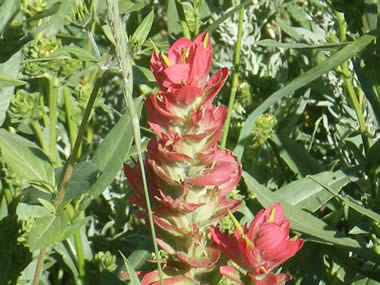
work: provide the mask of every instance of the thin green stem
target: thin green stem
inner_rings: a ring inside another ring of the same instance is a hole
[[[369,148],[369,143],[367,135],[367,128],[365,120],[363,113],[362,107],[359,101],[358,96],[355,91],[353,84],[353,80],[352,75],[349,69],[349,63],[350,62],[346,61],[341,64],[342,73],[343,75],[344,85],[350,100],[352,104],[358,119],[359,125],[359,130],[361,134],[365,153],[367,156]],[[340,42],[346,42],[347,25],[342,14],[343,13],[336,12],[339,28],[339,32]]]
[[[79,275],[79,277],[82,282],[82,284],[86,284],[86,279],[85,261],[83,247],[80,230],[79,230],[74,233],[74,241],[76,250],[77,264]],[[72,206],[70,204],[66,207],[66,211],[69,217],[72,224],[74,223],[77,218],[77,217],[82,218],[84,217],[84,214],[82,210],[79,214],[76,214]]]
[[[38,121],[33,121],[31,125],[40,143],[42,149],[45,153],[45,154],[49,156],[49,150],[46,144],[41,127]]]
[[[74,113],[73,109],[72,98],[71,93],[69,88],[65,86],[63,90],[64,100],[65,113],[66,117],[66,121],[68,132],[71,148],[72,150],[73,148],[75,143],[75,139],[78,133],[78,128],[76,123],[72,118]],[[78,158],[80,157],[81,147],[78,152],[77,157]]]
[[[123,80],[123,91],[126,103],[133,127],[134,139],[138,155],[142,178],[147,208],[150,229],[157,261],[157,267],[159,274],[160,284],[163,285],[163,277],[155,230],[152,213],[145,172],[141,146],[141,136],[140,132],[139,121],[132,96],[133,85],[132,62],[131,56],[129,52],[127,41],[127,36],[120,20],[118,2],[111,0],[107,0],[108,14],[116,44],[116,53],[120,68]]]
[[[203,0],[197,0],[195,1],[194,2],[194,16],[195,20],[194,33],[194,38],[199,34],[200,20],[200,7],[202,3]]]
[[[102,82],[105,69],[102,68],[98,71],[94,86],[85,110],[79,130],[72,152],[64,168],[64,172],[63,177],[58,183],[58,192],[56,200],[54,205],[56,209],[58,209],[63,199],[65,191],[73,170],[74,165],[82,140],[87,128],[87,125],[90,115],[92,109],[100,87]],[[37,265],[34,276],[33,285],[37,285],[39,281],[41,271],[44,258],[46,252],[46,248],[41,248],[39,256]]]
[[[175,0],[176,8],[177,8],[177,12],[179,19],[179,20],[183,34],[184,37],[188,39],[191,39],[191,35],[190,30],[187,23],[182,4],[177,0]]]
[[[52,75],[52,77],[48,78],[49,84],[49,95],[48,93],[49,101],[49,142],[50,158],[54,165],[56,162],[56,139],[57,117],[57,98],[58,94],[57,79],[55,75]]]
[[[228,111],[226,120],[223,133],[221,144],[221,148],[225,148],[227,140],[232,111],[239,83],[239,69],[240,57],[241,43],[243,31],[243,27],[244,11],[245,9],[244,6],[240,8],[239,20],[238,33],[237,40],[235,45],[234,60],[234,67],[232,79],[232,86],[228,106]]]

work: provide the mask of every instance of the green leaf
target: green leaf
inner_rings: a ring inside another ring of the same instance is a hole
[[[12,86],[17,86],[24,85],[27,83],[24,81],[18,80],[10,77],[6,75],[0,73],[0,88],[2,88]]]
[[[6,87],[7,83],[3,81],[2,83],[0,80],[0,126],[2,125],[5,119],[6,115],[6,111],[7,111],[12,98],[14,94],[14,86],[18,86],[16,84],[10,85],[8,81],[8,87]],[[17,78],[19,72],[21,57],[21,52],[18,52],[11,57],[4,63],[0,65],[0,74],[6,74],[8,78]]]
[[[136,29],[131,38],[130,43],[133,49],[137,51],[138,50],[139,50],[142,45],[145,41],[148,36],[152,26],[154,17],[154,14],[153,9],[143,20]]]
[[[128,273],[130,280],[130,285],[140,285],[140,282],[132,265],[124,255],[120,252],[120,254],[121,254],[128,272]]]
[[[288,184],[276,191],[281,200],[286,201],[290,205],[307,211],[308,212],[315,212],[335,195],[328,191],[324,187],[314,181],[311,177],[315,178],[316,180],[321,181],[337,193],[346,185],[352,181],[356,180],[356,177],[352,176],[357,170],[357,168],[354,169],[334,171],[328,171],[322,172],[312,176],[308,176]]]
[[[75,221],[75,223],[71,225],[67,228],[66,228],[64,233],[62,237],[62,240],[66,240],[67,239],[76,232],[80,230],[80,228],[88,223],[91,219],[91,217],[86,217]]]
[[[273,134],[272,140],[276,145],[280,156],[288,166],[294,173],[299,175],[304,176],[308,174],[314,174],[323,171],[322,166],[318,162],[310,153],[306,151],[302,145],[298,144],[288,137],[284,135],[278,134],[280,135]]]
[[[138,268],[144,265],[146,261],[150,258],[151,258],[151,252],[150,252],[147,250],[143,249],[139,249],[134,251],[128,256],[128,259],[133,268]]]
[[[37,218],[35,222],[32,227],[31,231],[29,234],[28,242],[31,249],[32,250],[43,248],[51,245],[55,243],[60,241],[66,226],[64,223],[64,220],[61,215],[54,215],[49,215]]]
[[[97,149],[91,162],[98,167],[102,174],[88,192],[91,198],[92,199],[101,194],[111,183],[116,175],[118,174],[122,167],[124,161],[131,147],[133,139],[133,129],[129,114],[126,112],[120,119],[118,122],[107,135]],[[140,114],[142,109],[142,99],[140,96],[135,102],[137,113]]]
[[[2,2],[0,6],[0,35],[4,34],[3,33],[3,31],[10,20],[12,20],[15,15],[18,11],[19,7],[19,1],[10,0],[6,0]]]
[[[61,255],[62,259],[67,267],[71,270],[72,273],[75,280],[79,280],[79,275],[78,270],[76,264],[76,260],[73,258],[75,258],[69,250],[61,243],[57,243],[54,247],[54,251]]]
[[[38,200],[40,203],[42,205],[47,209],[53,214],[55,214],[56,210],[53,204],[46,200],[39,198],[38,199]]]
[[[142,2],[138,2],[134,3],[132,1],[126,0],[128,1],[120,1],[120,6],[119,8],[120,14],[127,14],[138,11],[144,8],[145,6],[146,5]]]
[[[65,46],[56,50],[49,58],[54,59],[57,57],[66,56],[69,54],[78,59],[84,61],[96,62],[98,61],[92,54],[85,50],[79,47],[75,46]]]
[[[85,161],[79,163],[74,167],[73,172],[69,181],[66,188],[63,200],[63,204],[67,201],[73,200],[79,197],[83,194],[87,192],[96,182],[97,177],[99,170],[96,165],[90,162]],[[56,176],[58,177],[61,175],[59,174]]]
[[[360,245],[353,239],[346,237],[337,237],[337,232],[333,229],[329,229],[328,225],[323,221],[300,209],[291,205],[279,195],[275,192],[271,191],[264,186],[260,184],[250,175],[246,172],[243,172],[244,180],[248,188],[256,197],[260,203],[265,207],[267,207],[279,201],[284,209],[286,218],[289,219],[291,228],[295,230],[309,235],[316,238],[322,242],[332,244],[354,248],[360,248]]]
[[[324,62],[304,73],[271,95],[257,108],[247,117],[240,132],[238,143],[234,150],[235,153],[239,160],[240,160],[243,154],[245,142],[256,122],[257,118],[267,110],[271,106],[275,103],[291,93],[315,80],[321,76],[355,55],[372,43],[375,39],[375,37],[370,35],[363,35],[351,44],[337,52]]]
[[[155,77],[154,77],[152,72],[147,68],[140,66],[133,66],[132,68],[133,72],[134,84],[144,84],[149,83],[156,82]]]
[[[48,158],[45,154],[38,146],[31,142],[16,134],[10,133],[3,129],[0,129],[0,148],[3,159],[13,170],[29,182],[38,181],[47,182],[54,186],[54,170],[52,165]]]
[[[334,49],[341,48],[348,45],[351,42],[339,43],[318,45],[316,45],[301,43],[290,43],[278,42],[274,40],[268,39],[265,39],[255,42],[256,46],[257,45],[265,47],[286,48],[289,49],[312,49],[329,50]]]

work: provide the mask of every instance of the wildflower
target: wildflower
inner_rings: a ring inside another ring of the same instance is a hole
[[[285,284],[285,281],[291,279],[291,276],[287,274],[275,274],[270,272],[275,268],[297,253],[303,245],[303,241],[297,236],[293,238],[289,239],[289,221],[284,218],[284,212],[282,207],[278,202],[264,210],[262,210],[256,215],[249,228],[235,229],[234,234],[229,236],[214,228],[210,229],[211,234],[214,241],[225,255],[243,269],[247,271],[246,278],[250,279],[259,285],[266,285]],[[237,283],[242,284],[239,271],[234,266],[222,266],[220,269],[221,274]]]

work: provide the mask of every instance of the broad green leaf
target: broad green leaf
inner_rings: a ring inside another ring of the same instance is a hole
[[[38,181],[47,182],[54,186],[54,170],[52,165],[48,158],[45,154],[38,146],[31,142],[16,134],[10,133],[3,129],[0,129],[0,151],[5,162],[17,173],[29,182]]]
[[[85,50],[79,47],[75,46],[66,46],[60,48],[53,53],[49,58],[54,59],[57,57],[63,56],[67,56],[69,54],[75,58],[80,60],[83,61],[97,62],[98,61],[92,54]]]
[[[131,147],[133,139],[133,133],[132,124],[129,115],[127,111],[120,119],[118,122],[107,135],[97,149],[91,162],[96,165],[102,173],[102,174],[88,192],[92,199],[99,195],[110,185],[114,178],[122,168],[123,163]],[[135,102],[137,113],[140,114],[142,109],[142,98],[137,98]]]
[[[140,2],[133,3],[132,1],[127,0],[125,1],[120,1],[120,6],[119,8],[120,14],[127,14],[138,11],[145,7],[145,5],[142,1]]]
[[[314,174],[323,171],[322,166],[318,162],[310,153],[306,151],[302,145],[298,144],[288,137],[284,135],[278,134],[280,135],[273,134],[272,137],[273,142],[275,143],[278,149],[280,156],[288,166],[295,174],[299,175],[304,176],[308,174]]]
[[[138,268],[142,266],[150,257],[151,259],[151,252],[150,252],[147,250],[141,249],[140,249],[133,251],[128,257],[128,259],[133,268]]]
[[[363,207],[363,205],[356,200],[354,198],[347,194],[343,195],[341,195],[330,187],[325,184],[317,178],[315,177],[308,177],[318,184],[335,196],[344,202],[345,204],[359,213],[368,217],[372,219],[377,222],[380,222],[380,215],[376,213],[369,209]]]
[[[96,165],[90,162],[81,162],[75,165],[74,169],[66,188],[63,200],[63,203],[70,200],[73,200],[79,197],[83,194],[87,192],[96,182],[97,177],[99,170]],[[59,174],[56,176],[59,177]]]
[[[339,237],[340,234],[333,228],[329,227],[325,222],[311,215],[311,214],[291,205],[285,201],[275,192],[271,191],[256,181],[256,179],[246,172],[243,172],[244,180],[247,186],[248,190],[252,192],[263,207],[267,207],[277,202],[280,202],[285,212],[285,216],[290,222],[290,227],[297,231],[311,236],[316,242],[320,242],[332,245],[336,245],[348,248],[360,255],[376,263],[380,263],[380,256],[373,252],[373,251],[366,248],[362,248],[358,242],[348,237],[343,236]]]
[[[271,106],[279,100],[313,81],[355,55],[372,43],[375,39],[375,37],[370,35],[363,35],[352,43],[334,54],[328,59],[322,63],[306,72],[286,85],[282,88],[271,95],[257,108],[248,116],[240,132],[238,143],[234,150],[234,152],[240,161],[243,154],[244,148],[244,144],[256,122],[257,118],[267,110]]]
[[[65,222],[61,215],[55,215],[51,214],[46,216],[40,217],[36,219],[29,234],[28,242],[31,249],[32,250],[43,248],[51,245],[57,242],[61,241],[61,236],[62,238],[66,225],[63,223]]]
[[[307,211],[308,212],[315,212],[334,196],[334,194],[328,191],[322,186],[310,178],[311,177],[322,182],[337,193],[346,185],[352,181],[356,180],[356,177],[351,175],[355,173],[356,169],[348,169],[350,170],[328,171],[322,172],[312,176],[308,176],[288,184],[276,191],[281,200],[286,201],[290,205]]]
[[[20,220],[26,220],[31,218],[35,218],[49,215],[51,214],[49,210],[46,208],[42,206],[38,205],[31,205],[21,202],[17,204],[16,212],[17,216]]]
[[[10,77],[6,75],[0,73],[0,88],[2,88],[12,86],[17,86],[24,85],[27,83],[24,81],[18,80]]]
[[[66,228],[62,237],[62,240],[66,240],[67,239],[76,232],[80,230],[80,228],[88,223],[91,219],[91,217],[84,217],[86,218],[82,218],[74,222],[75,223]]]
[[[9,0],[3,0],[0,6],[0,35],[3,34],[3,31],[6,26],[11,19],[13,19],[19,8],[19,1]]]
[[[7,83],[0,81],[0,126],[2,125],[5,119],[6,115],[6,111],[7,111],[12,98],[14,94],[14,87],[16,84],[5,86]],[[20,66],[21,52],[18,52],[11,57],[4,63],[0,65],[0,74],[6,74],[8,78],[17,78]]]
[[[136,29],[132,36],[130,40],[130,44],[135,51],[139,50],[142,45],[145,41],[148,36],[152,26],[154,17],[154,14],[153,9],[143,20]]]
[[[65,247],[63,243],[57,243],[54,247],[54,251],[61,255],[62,259],[67,267],[71,270],[72,273],[75,280],[79,280],[79,276],[78,269],[77,269],[75,257],[73,256],[71,252],[69,252],[68,248]]]
[[[149,82],[156,82],[156,81],[151,71],[147,68],[140,66],[133,66],[132,69],[133,69],[133,73],[134,83],[137,84],[145,84]]]
[[[306,212],[291,205],[276,193],[271,191],[264,186],[260,184],[250,175],[246,172],[243,173],[244,180],[248,188],[256,197],[260,203],[265,207],[267,207],[279,201],[284,209],[286,218],[290,220],[291,228],[295,230],[309,235],[318,239],[322,242],[355,248],[360,248],[360,245],[353,239],[346,237],[338,238],[335,230],[330,229],[326,223]]]

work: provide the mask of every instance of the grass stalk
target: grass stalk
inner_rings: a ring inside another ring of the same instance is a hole
[[[132,63],[132,59],[128,49],[127,36],[121,22],[119,11],[118,2],[111,0],[107,0],[108,14],[111,24],[112,31],[116,42],[116,54],[121,71],[123,82],[123,91],[128,111],[130,115],[133,128],[134,139],[138,155],[144,190],[147,208],[149,222],[157,263],[157,267],[159,274],[160,284],[163,285],[163,276],[162,271],[156,238],[155,228],[154,224],[149,194],[147,185],[141,146],[141,138],[139,122],[132,95],[133,85]]]
[[[225,148],[227,140],[232,111],[239,83],[239,69],[240,57],[241,43],[243,31],[243,27],[244,11],[245,9],[243,5],[240,9],[239,18],[238,32],[237,39],[235,46],[234,59],[234,65],[232,79],[232,84],[231,91],[229,99],[228,107],[228,111],[223,133],[221,144],[221,148]]]
[[[54,165],[56,164],[56,154],[57,150],[56,145],[56,139],[57,117],[57,98],[58,94],[57,79],[55,75],[52,75],[52,76],[48,78],[49,89],[48,93],[49,103],[49,142],[50,158]]]

